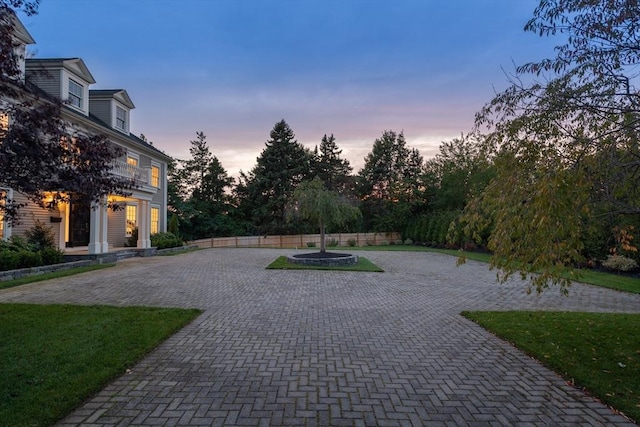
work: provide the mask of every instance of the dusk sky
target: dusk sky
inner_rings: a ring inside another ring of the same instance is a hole
[[[474,113],[508,83],[502,70],[513,71],[513,65],[552,56],[557,41],[522,31],[538,2],[532,0],[125,0],[42,0],[38,15],[20,18],[38,43],[30,49],[33,57],[79,57],[84,60],[97,82],[91,89],[126,89],[136,106],[130,121],[133,134],[144,133],[155,146],[174,157],[185,158],[197,131],[204,131],[212,151],[231,175],[252,169],[275,123],[284,118],[294,130],[298,141],[310,148],[319,144],[323,134],[332,134],[357,173],[376,139],[385,130],[403,131],[409,146],[418,148],[427,159],[437,152],[440,143],[472,130]]]

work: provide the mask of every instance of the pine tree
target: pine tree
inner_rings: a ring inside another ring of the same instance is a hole
[[[261,233],[286,233],[292,231],[292,224],[287,224],[286,217],[286,207],[295,189],[301,182],[309,177],[312,158],[312,153],[296,141],[294,133],[284,119],[274,125],[270,135],[270,139],[265,143],[265,147],[257,160],[257,164],[248,175],[244,176],[241,192],[243,196],[241,209],[250,216],[249,220],[254,223]]]
[[[337,191],[341,193],[345,192],[349,182],[349,177],[353,169],[348,160],[341,158],[342,150],[338,149],[333,133],[328,138],[326,134],[322,138],[319,151],[316,146],[316,174],[324,184],[327,189],[333,191]]]

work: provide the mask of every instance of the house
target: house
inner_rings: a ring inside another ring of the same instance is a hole
[[[131,179],[136,183],[129,197],[109,196],[110,201],[115,201],[122,209],[114,211],[106,208],[106,203],[92,206],[61,204],[52,211],[44,209],[32,204],[21,209],[20,223],[12,225],[0,217],[0,238],[6,239],[13,235],[22,235],[38,220],[51,226],[61,249],[72,247],[87,247],[90,254],[107,253],[115,247],[122,247],[137,232],[137,248],[150,248],[150,234],[167,230],[167,165],[171,158],[130,132],[132,111],[136,107],[125,89],[91,89],[96,82],[83,60],[79,58],[47,58],[25,59],[23,53],[20,59],[25,81],[35,86],[46,96],[64,101],[61,113],[62,117],[73,131],[104,135],[112,142],[122,147],[127,154],[114,163],[112,173]],[[19,45],[17,49],[23,52],[26,45],[35,43],[28,32],[16,17],[16,38]],[[17,201],[27,199],[8,188],[2,188],[0,182],[0,190]],[[0,115],[0,126],[7,126],[10,122],[10,117]]]

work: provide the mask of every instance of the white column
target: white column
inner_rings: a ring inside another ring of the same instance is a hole
[[[58,247],[59,249],[64,250],[66,246],[66,232],[67,220],[66,222],[67,210],[68,204],[64,203],[60,203],[58,206],[58,209],[61,220],[59,224]]]
[[[139,200],[138,219],[138,241],[137,248],[150,248],[150,206],[149,201],[145,200]]]
[[[102,249],[100,241],[100,232],[101,226],[100,222],[101,216],[101,208],[99,203],[92,203],[90,210],[89,237],[89,241],[88,250],[89,254],[100,254]]]
[[[100,231],[101,253],[109,253],[108,236],[108,209],[107,200],[105,196],[101,201],[100,208],[100,213],[101,229]]]

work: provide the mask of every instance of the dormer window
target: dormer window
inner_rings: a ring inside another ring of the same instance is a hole
[[[78,108],[81,109],[83,108],[83,97],[84,87],[72,79],[69,79],[69,93],[68,98],[69,104]]]
[[[116,128],[120,130],[125,131],[127,130],[127,114],[126,110],[116,106],[116,120],[115,124]]]

